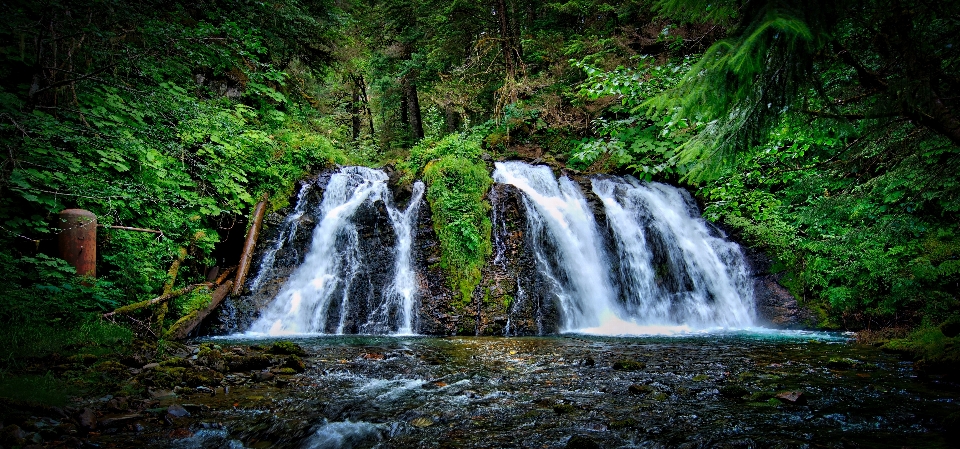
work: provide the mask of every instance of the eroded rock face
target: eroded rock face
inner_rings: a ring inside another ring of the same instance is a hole
[[[416,224],[416,234],[414,238],[413,257],[420,289],[418,301],[418,320],[415,327],[419,333],[429,335],[455,335],[463,319],[463,311],[457,310],[452,305],[453,294],[440,264],[441,258],[441,247],[433,226],[432,215],[428,201],[424,201],[420,208]]]
[[[296,231],[289,236],[282,234],[284,220],[295,208],[296,197],[291,198],[291,205],[268,215],[265,219],[253,257],[255,263],[251,268],[243,294],[239,298],[228,297],[201,326],[199,335],[223,335],[245,331],[255,319],[260,311],[277,295],[287,278],[303,261],[311,242],[313,230],[317,224],[316,209],[322,201],[323,191],[333,171],[325,171],[318,175],[301,181],[297,190],[305,183],[312,183],[312,187],[304,199],[308,204],[306,211],[297,221]],[[264,255],[283,238],[289,239],[274,255],[274,260],[270,274],[263,278],[259,287],[254,291],[249,291],[249,282],[253,281],[262,267]]]
[[[533,335],[556,332],[559,321],[559,311],[550,296],[543,294],[550,291],[537,269],[533,254],[528,245],[528,230],[526,222],[526,211],[521,192],[512,185],[494,184],[488,195],[492,208],[492,239],[493,253],[482,270],[482,280],[474,292],[472,306],[475,313],[475,333],[479,335]]]
[[[753,271],[754,285],[754,294],[758,323],[762,326],[783,329],[800,329],[817,327],[819,323],[817,316],[811,311],[801,306],[793,295],[779,282],[784,274],[771,272],[772,260],[768,255],[742,246]]]

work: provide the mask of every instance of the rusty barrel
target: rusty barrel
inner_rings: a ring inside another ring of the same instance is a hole
[[[92,277],[96,277],[96,241],[97,219],[96,215],[86,210],[78,209],[66,209],[59,213],[60,222],[59,249],[62,258],[75,267],[78,274]]]

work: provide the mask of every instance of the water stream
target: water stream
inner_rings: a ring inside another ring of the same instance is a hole
[[[466,337],[449,338],[346,336],[297,339],[307,351],[307,372],[297,376],[279,375],[276,381],[258,382],[231,373],[217,393],[184,389],[158,406],[185,402],[193,412],[183,439],[171,441],[170,428],[149,429],[135,438],[150,447],[215,448],[547,448],[594,447],[628,449],[647,448],[752,448],[955,447],[957,433],[949,419],[960,411],[957,386],[934,379],[918,379],[910,363],[875,348],[850,344],[841,335],[809,332],[716,332],[701,336],[626,338],[568,336],[564,337]],[[270,340],[213,340],[225,353],[248,353],[253,345],[270,346]]]

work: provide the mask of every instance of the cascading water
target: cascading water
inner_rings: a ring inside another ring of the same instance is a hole
[[[424,190],[423,183],[414,184],[414,194],[405,210],[396,210],[387,183],[388,176],[382,171],[361,167],[345,167],[330,177],[317,215],[320,219],[313,232],[311,244],[302,264],[290,275],[277,295],[247,331],[253,334],[280,335],[306,333],[330,333],[339,334],[356,332],[384,334],[389,333],[410,334],[415,332],[414,310],[418,291],[411,255],[415,221]],[[378,204],[384,205],[396,238],[396,245],[393,250],[393,281],[380,292],[376,290],[368,273],[374,261],[370,260],[361,243],[362,237],[353,217],[363,208],[376,209]],[[365,297],[369,303],[371,296],[376,304],[357,303]],[[356,317],[359,310],[368,310],[364,317]]]
[[[685,190],[659,183],[641,183],[633,177],[592,179],[592,189],[603,202],[608,223],[614,234],[620,267],[619,274],[625,312],[639,322],[650,324],[687,324],[696,328],[719,327],[744,327],[753,325],[754,304],[751,278],[746,261],[738,245],[724,238],[718,229],[712,233],[707,222],[701,218],[694,200]]]
[[[710,233],[707,223],[699,217],[695,204],[686,192],[663,184],[642,184],[634,179],[609,177],[593,180],[593,190],[602,200],[617,259],[614,264],[606,253],[607,247],[585,198],[577,184],[565,176],[557,180],[549,168],[514,161],[497,163],[493,177],[496,182],[513,185],[522,192],[527,215],[527,240],[536,261],[538,275],[544,278],[561,312],[561,331],[603,334],[632,334],[665,333],[715,327],[747,327],[753,324],[753,297],[746,262],[736,245]]]
[[[301,187],[298,193],[297,200],[293,212],[286,217],[283,222],[278,236],[274,243],[266,252],[262,258],[257,276],[251,281],[250,290],[257,290],[273,268],[277,252],[286,244],[290,243],[296,234],[299,221],[306,212],[307,201],[305,201],[306,195],[312,188],[312,183],[306,181]]]
[[[602,243],[594,219],[578,186],[566,177],[557,180],[547,166],[533,166],[520,162],[497,162],[493,178],[496,182],[513,185],[525,194],[523,198],[527,214],[528,237],[531,241],[538,270],[550,284],[562,311],[561,331],[571,331],[598,326],[619,316],[621,312],[614,301],[615,297],[607,268],[609,264],[602,251]]]
[[[425,188],[421,181],[414,184],[413,194],[407,209],[403,211],[393,208],[388,209],[397,239],[396,256],[393,281],[384,293],[384,300],[371,316],[363,327],[363,333],[380,334],[392,331],[399,335],[410,335],[415,333],[415,314],[414,309],[419,287],[412,259],[412,248],[415,235],[414,227]],[[398,317],[394,326],[391,322],[391,317]]]

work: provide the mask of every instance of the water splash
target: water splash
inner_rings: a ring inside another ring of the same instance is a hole
[[[621,311],[616,303],[608,268],[610,264],[602,252],[602,241],[592,214],[579,187],[566,177],[557,180],[547,166],[532,166],[521,162],[497,162],[493,178],[496,182],[513,185],[523,192],[523,199],[527,213],[527,232],[539,272],[549,283],[563,313],[561,330],[566,332],[598,326],[605,320],[619,315]]]

